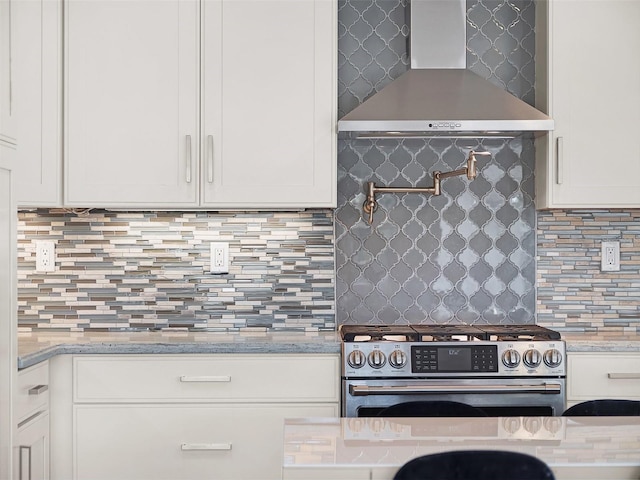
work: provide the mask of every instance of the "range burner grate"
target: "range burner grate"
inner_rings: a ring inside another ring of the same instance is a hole
[[[383,341],[387,340],[398,341],[413,342],[418,341],[418,334],[411,326],[405,325],[340,325],[340,334],[344,342],[371,341]]]
[[[560,340],[560,333],[534,324],[484,325],[450,324],[415,324],[413,325],[341,325],[339,329],[341,337],[344,342],[368,342],[385,341],[408,342],[433,342],[440,341],[444,342],[459,341],[509,341]]]

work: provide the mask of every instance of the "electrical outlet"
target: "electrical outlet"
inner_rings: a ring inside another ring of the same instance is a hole
[[[55,241],[36,241],[36,272],[51,272],[55,271]]]
[[[620,244],[617,240],[612,242],[601,242],[601,271],[620,271]]]
[[[212,242],[210,245],[210,254],[211,258],[210,271],[212,273],[223,274],[229,272],[229,244],[226,242]]]

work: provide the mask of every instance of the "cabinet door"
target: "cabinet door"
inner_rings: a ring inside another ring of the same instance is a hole
[[[548,42],[548,94],[549,114],[554,118],[556,127],[548,139],[545,151],[547,158],[538,163],[547,162],[537,172],[539,207],[640,207],[640,143],[634,140],[640,127],[640,34],[640,1],[612,0],[605,2],[589,0],[572,1],[562,0],[549,0],[547,18],[549,23]]]
[[[61,206],[62,138],[61,122],[62,20],[62,0],[32,0],[14,2],[12,7],[13,33],[13,47],[16,53],[13,59],[14,85],[14,94],[17,111],[16,117],[17,135],[21,140],[17,155],[15,177],[18,206]]]
[[[16,135],[15,128],[15,106],[13,102],[13,92],[12,92],[14,76],[12,62],[12,38],[14,33],[12,30],[11,8],[14,1],[8,0],[1,0],[0,3],[0,141],[15,144]]]
[[[248,404],[231,406],[179,405],[151,405],[75,405],[74,410],[74,479],[108,480],[126,478],[161,480],[190,479],[275,479],[282,477],[284,417],[337,416],[337,404]]]
[[[586,400],[612,398],[619,399],[640,400],[640,354],[628,352],[592,353],[573,352],[568,355],[567,390],[567,400],[568,406]]]
[[[198,141],[199,17],[197,0],[67,0],[65,14],[65,204],[80,206],[140,206],[175,207],[196,205],[198,178]]]
[[[0,478],[10,478],[12,464],[11,459],[12,455],[11,448],[15,426],[12,408],[17,362],[16,334],[17,322],[16,314],[17,310],[16,305],[17,294],[16,287],[16,226],[17,214],[12,199],[14,195],[12,183],[12,168],[15,162],[14,157],[15,151],[14,146],[0,141],[0,266],[0,333]],[[0,17],[3,13],[4,0],[0,0]],[[6,39],[1,36],[4,31],[0,30],[0,43]]]
[[[14,474],[13,478],[17,480],[47,480],[49,477],[49,414],[42,414],[18,429],[16,445],[15,447]]]
[[[333,207],[336,202],[336,145],[335,141],[336,89],[336,2],[332,0],[204,0],[203,5],[203,127],[202,150],[203,154],[202,201],[205,206],[234,207]]]

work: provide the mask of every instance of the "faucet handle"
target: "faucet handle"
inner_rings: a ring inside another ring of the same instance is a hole
[[[467,179],[471,180],[475,179],[477,175],[476,160],[475,155],[491,156],[491,153],[486,151],[480,152],[476,152],[472,150],[469,152],[469,156],[467,160]]]
[[[367,197],[363,205],[363,211],[368,214],[368,223],[371,225],[373,222],[373,215],[377,208],[377,202],[375,196],[375,182],[368,182],[367,187]]]

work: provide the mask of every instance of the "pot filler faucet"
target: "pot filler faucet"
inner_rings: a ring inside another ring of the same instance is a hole
[[[466,175],[469,180],[473,180],[477,176],[476,161],[475,155],[490,155],[490,152],[476,152],[471,150],[467,159],[467,166],[457,170],[446,172],[434,171],[432,175],[433,179],[433,186],[429,187],[392,187],[378,186],[373,182],[367,182],[367,197],[363,205],[363,210],[368,216],[368,223],[373,224],[373,215],[379,206],[376,199],[376,194],[381,193],[417,193],[437,195],[441,195],[441,180],[446,178],[455,176]]]

